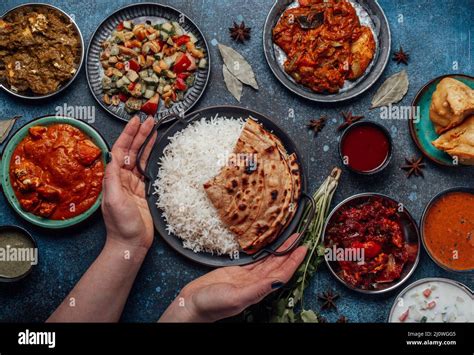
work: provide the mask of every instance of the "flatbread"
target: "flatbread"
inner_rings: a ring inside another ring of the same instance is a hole
[[[224,167],[217,176],[204,184],[205,189],[210,200],[216,208],[222,221],[234,234],[239,244],[243,250],[250,254],[254,253],[273,241],[294,216],[301,191],[301,177],[296,155],[288,155],[281,141],[253,120],[248,119],[234,150],[230,164]]]
[[[441,134],[459,125],[469,116],[474,114],[474,91],[470,87],[455,79],[447,77],[441,80],[432,96],[432,100],[430,108],[430,117],[435,127],[436,133]]]
[[[467,165],[474,165],[474,116],[470,116],[459,126],[450,130],[442,135],[432,143],[437,149],[442,150],[454,157],[458,157],[460,163]]]

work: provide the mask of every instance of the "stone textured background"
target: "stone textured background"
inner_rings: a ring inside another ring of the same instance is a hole
[[[310,191],[314,191],[329,173],[332,167],[341,164],[337,148],[339,134],[335,130],[341,122],[340,112],[352,110],[356,114],[362,114],[371,120],[378,120],[378,111],[368,111],[371,98],[384,79],[402,69],[407,69],[410,79],[410,90],[401,105],[409,105],[417,92],[426,82],[439,75],[451,73],[463,73],[472,75],[473,40],[470,30],[474,7],[472,0],[445,0],[442,4],[434,0],[379,0],[392,27],[392,51],[402,45],[411,55],[408,68],[391,61],[378,83],[370,90],[354,101],[335,106],[317,104],[299,98],[287,90],[274,78],[264,58],[262,42],[263,25],[273,1],[269,0],[163,0],[162,3],[176,7],[191,17],[204,33],[211,48],[212,72],[208,88],[196,109],[219,104],[238,104],[224,87],[220,59],[216,45],[218,41],[236,48],[250,61],[257,75],[260,92],[245,87],[241,105],[256,110],[273,118],[299,145],[305,156],[310,178]],[[1,194],[0,199],[0,224],[19,224],[30,230],[38,241],[40,252],[40,264],[28,278],[17,284],[0,284],[0,322],[44,321],[68,293],[100,252],[105,240],[105,228],[99,212],[82,226],[67,232],[55,232],[40,229],[26,223],[15,214]],[[395,151],[391,164],[382,174],[370,178],[356,176],[345,170],[334,202],[338,203],[345,198],[357,193],[370,191],[384,193],[404,203],[418,221],[429,199],[440,191],[455,186],[473,186],[474,168],[446,169],[427,162],[426,177],[407,180],[401,168],[405,157],[420,155],[410,137],[407,121],[381,121],[393,134]],[[123,314],[123,322],[155,322],[184,285],[209,270],[184,259],[171,250],[158,235],[138,276]],[[112,145],[123,128],[123,123],[110,116],[96,104],[87,85],[84,67],[77,81],[62,95],[48,102],[27,103],[0,92],[0,118],[23,115],[16,128],[36,117],[55,112],[56,107],[62,105],[91,105],[96,107],[96,121],[94,125]],[[323,265],[314,278],[306,296],[306,304],[316,310],[320,310],[317,294],[330,288],[342,295],[338,303],[340,313],[348,317],[351,322],[385,322],[397,292],[377,297],[359,294],[348,290],[331,276]],[[133,2],[124,0],[108,1],[61,1],[49,2],[74,15],[87,44],[95,29],[104,18],[122,6]],[[423,249],[419,266],[408,282],[425,277],[441,276],[458,280],[473,288],[474,281],[471,276],[448,273],[437,267]],[[252,40],[244,45],[236,44],[230,41],[227,28],[235,21],[244,20],[252,29]],[[326,114],[330,119],[325,129],[316,138],[305,128],[309,119],[317,118]],[[0,14],[23,2],[14,0],[1,0]],[[334,322],[339,316],[334,310],[322,314]],[[289,109],[295,110],[295,118],[288,118]],[[453,61],[459,62],[459,70],[453,70]]]

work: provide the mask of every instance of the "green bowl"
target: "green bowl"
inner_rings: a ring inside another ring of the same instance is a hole
[[[79,129],[91,139],[102,151],[102,159],[105,165],[107,161],[107,155],[110,149],[106,141],[97,130],[83,121],[68,117],[52,116],[46,116],[35,119],[22,127],[11,137],[5,147],[0,169],[0,178],[4,193],[9,203],[16,212],[24,219],[33,224],[44,228],[55,229],[67,228],[80,223],[88,218],[100,207],[102,199],[102,192],[91,208],[82,214],[72,218],[64,220],[51,220],[37,216],[22,209],[16,196],[12,188],[10,180],[9,168],[12,155],[18,144],[28,135],[28,131],[30,127],[39,125],[68,124]]]
[[[411,135],[415,143],[423,154],[429,159],[438,164],[451,167],[458,166],[464,166],[461,164],[454,164],[451,156],[443,151],[439,150],[432,145],[432,141],[436,140],[439,136],[436,132],[433,124],[430,118],[429,112],[433,94],[436,89],[436,87],[443,78],[450,77],[460,81],[474,89],[474,77],[460,74],[451,74],[438,77],[426,84],[417,94],[412,104],[412,107],[419,107],[420,111],[420,115],[419,120],[415,120],[413,115],[409,121],[409,124]]]

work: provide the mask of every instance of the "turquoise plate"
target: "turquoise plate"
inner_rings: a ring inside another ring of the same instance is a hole
[[[417,94],[412,104],[412,107],[419,107],[420,111],[420,115],[419,120],[415,120],[412,112],[412,116],[409,121],[410,133],[415,143],[423,154],[429,159],[438,164],[451,167],[458,166],[463,166],[460,164],[454,164],[452,157],[446,153],[434,147],[431,142],[437,139],[439,136],[435,131],[433,123],[430,119],[429,114],[432,96],[438,84],[443,78],[450,77],[460,81],[474,89],[474,77],[460,74],[451,74],[438,77],[426,84]]]
[[[92,207],[82,214],[70,219],[64,220],[51,220],[37,216],[22,209],[11,186],[9,170],[10,161],[14,151],[17,146],[27,135],[30,127],[38,125],[47,125],[63,123],[76,127],[88,136],[103,152],[102,159],[105,166],[107,159],[107,154],[110,150],[108,144],[98,131],[88,124],[82,121],[72,118],[56,116],[44,116],[36,119],[21,127],[9,140],[5,148],[0,168],[0,178],[4,193],[9,203],[16,212],[24,219],[33,224],[44,228],[55,229],[67,228],[82,222],[92,215],[98,209],[101,204],[102,198],[102,192]]]

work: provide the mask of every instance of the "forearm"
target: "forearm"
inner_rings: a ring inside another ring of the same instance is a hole
[[[115,322],[119,320],[133,283],[147,253],[147,249],[143,248],[131,247],[111,238],[107,238],[107,241],[101,253],[67,297],[50,317],[47,322]]]

